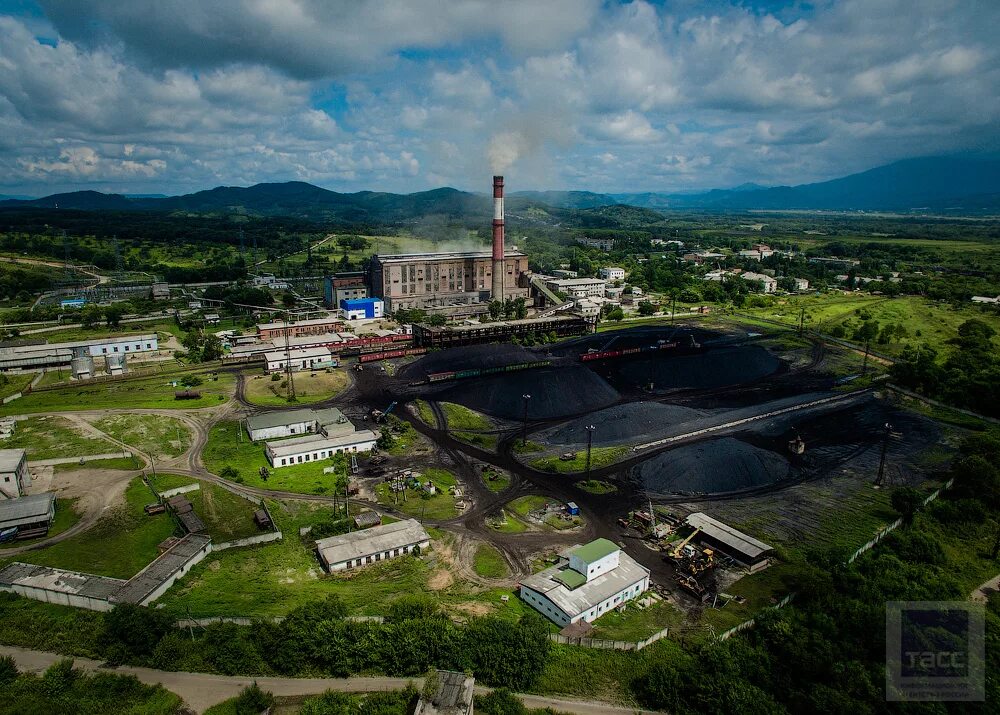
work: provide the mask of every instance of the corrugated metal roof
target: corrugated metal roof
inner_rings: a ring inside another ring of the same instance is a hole
[[[527,577],[521,581],[522,585],[546,597],[572,618],[587,611],[630,586],[649,576],[649,570],[639,564],[623,551],[620,555],[619,566],[571,590],[557,580],[556,576],[565,568],[565,564],[559,564]]]
[[[414,518],[359,531],[321,539],[316,542],[317,548],[327,564],[336,564],[431,540],[429,536],[422,526]]]
[[[572,555],[576,556],[587,563],[593,563],[621,549],[616,544],[607,539],[600,538],[572,550]]]
[[[687,518],[687,522],[690,526],[701,529],[705,535],[717,540],[726,546],[752,559],[756,559],[764,553],[772,550],[772,547],[740,531],[701,512],[691,514]]]
[[[21,461],[25,456],[25,449],[0,449],[0,473],[11,473],[15,472]]]
[[[0,500],[0,526],[13,526],[12,522],[37,521],[45,517],[52,507],[54,496],[51,492],[42,494],[25,496],[14,499]]]
[[[275,457],[294,455],[317,450],[335,450],[339,448],[346,448],[377,440],[379,435],[369,430],[360,430],[338,436],[326,437],[321,434],[270,442],[265,443],[267,450]]]
[[[125,584],[124,580],[117,579],[18,562],[13,562],[0,571],[0,586],[20,586],[101,599],[106,599]]]
[[[250,430],[257,430],[313,422],[321,424],[336,423],[346,418],[338,408],[330,408],[319,410],[307,408],[293,410],[273,411],[252,416],[247,419],[247,423]]]
[[[139,604],[168,579],[185,566],[188,562],[211,542],[210,537],[199,534],[189,534],[161,555],[126,583],[109,599],[113,602]]]

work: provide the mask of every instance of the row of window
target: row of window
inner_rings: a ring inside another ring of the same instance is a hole
[[[405,546],[354,560],[347,561],[345,565],[346,569],[354,568],[380,561],[404,555],[411,552],[415,545]]]
[[[141,351],[142,347],[141,343],[139,344],[135,344],[135,351]],[[130,352],[130,345],[124,345],[124,352]],[[113,353],[119,353],[119,346],[113,346]],[[108,354],[108,348],[103,346],[102,350],[102,354]],[[146,349],[151,350],[152,348],[151,343],[146,343]]]
[[[308,463],[311,461],[318,461],[333,457],[334,454],[344,452],[358,452],[358,446],[354,445],[349,448],[330,450],[322,450],[312,453],[308,453],[294,457],[282,458],[280,460],[279,466],[289,466],[295,464]]]

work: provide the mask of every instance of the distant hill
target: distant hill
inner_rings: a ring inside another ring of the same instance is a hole
[[[9,200],[29,200],[33,198],[33,197],[22,195],[8,195],[0,194],[0,201]]]
[[[932,209],[975,212],[1000,209],[1000,161],[947,158],[907,159],[831,181],[794,186],[762,187],[752,184],[698,193],[645,193],[603,194],[584,191],[513,192],[508,199],[509,212],[540,220],[587,228],[626,228],[663,222],[661,211],[690,209],[717,210],[776,209],[876,210]],[[353,193],[335,192],[303,182],[261,183],[250,187],[220,187],[181,196],[161,197],[144,195],[132,196],[86,191],[57,194],[43,198],[0,200],[0,208],[26,207],[99,211],[155,211],[223,215],[237,213],[261,216],[289,216],[312,220],[360,224],[417,222],[432,215],[474,224],[491,216],[491,197],[447,187],[409,194],[364,191]]]
[[[746,184],[733,189],[715,190],[697,194],[621,194],[613,197],[622,203],[659,209],[778,209],[857,210],[904,210],[921,209],[978,211],[1000,208],[1000,161],[933,157],[904,160],[830,181],[802,185],[765,188]]]

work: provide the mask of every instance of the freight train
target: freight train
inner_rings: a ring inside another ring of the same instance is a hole
[[[389,359],[413,355],[419,355],[427,352],[427,348],[408,348],[389,351],[370,353],[362,353],[359,357],[359,362],[364,363]]]
[[[693,337],[689,337],[689,341],[685,343],[678,341],[661,341],[657,344],[653,345],[613,350],[587,352],[580,355],[580,360],[584,362],[598,360],[611,359],[666,350],[682,352],[688,352],[701,349],[701,345],[695,341]]]
[[[428,383],[433,383],[450,380],[484,376],[534,368],[549,366],[552,362],[548,360],[541,360],[504,366],[461,370],[428,374],[427,379]]]

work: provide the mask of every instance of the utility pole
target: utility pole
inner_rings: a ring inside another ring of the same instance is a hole
[[[672,295],[671,318],[670,322],[673,323],[675,318],[676,301],[677,295],[675,290]]]
[[[869,357],[870,340],[866,338],[865,343],[865,349],[862,370],[862,375],[865,375],[867,371],[867,365]]]
[[[882,444],[878,474],[874,486],[877,487],[881,487],[883,483],[885,463],[886,459],[888,442],[892,431],[892,425],[889,423],[885,423]]]
[[[522,448],[526,447],[527,435],[528,407],[531,395],[529,394],[522,395],[524,402],[524,404],[522,434]]]
[[[591,465],[592,440],[593,434],[596,428],[594,425],[590,425],[585,428],[587,431],[587,442],[586,465],[586,477],[588,481],[590,479]]]
[[[800,309],[799,331],[798,329],[799,335],[802,335],[804,330],[804,317],[805,309],[804,307]]]

